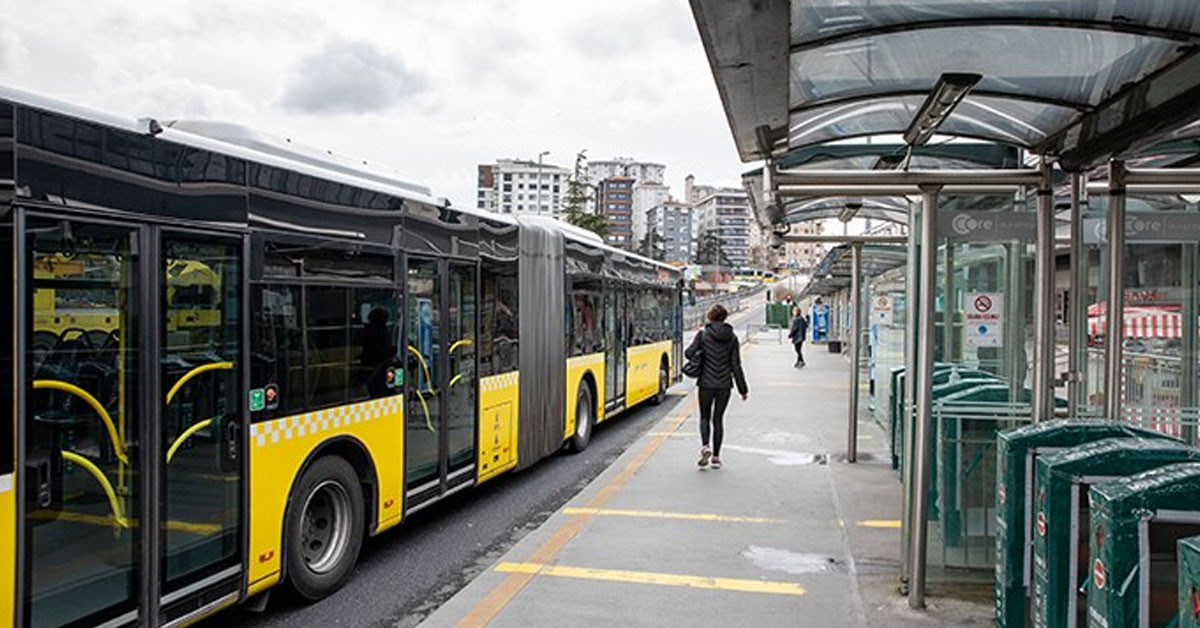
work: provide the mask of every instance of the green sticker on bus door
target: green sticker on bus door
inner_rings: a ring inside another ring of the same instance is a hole
[[[262,411],[265,406],[265,391],[261,388],[249,390],[249,408],[251,412],[255,412]]]

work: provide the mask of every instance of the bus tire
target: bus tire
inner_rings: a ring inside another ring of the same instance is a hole
[[[285,528],[287,575],[293,590],[302,598],[309,601],[317,601],[335,592],[345,584],[352,572],[362,545],[365,528],[364,517],[365,510],[362,486],[353,467],[343,458],[331,455],[319,458],[306,469],[290,497]]]
[[[575,418],[576,416],[575,430],[569,442],[571,451],[580,452],[588,447],[595,425],[595,407],[590,386],[585,382],[581,382],[577,392]]]
[[[669,387],[669,376],[667,364],[664,359],[660,364],[658,379],[658,388],[655,395],[652,399],[653,405],[660,405],[665,400],[667,391]]]

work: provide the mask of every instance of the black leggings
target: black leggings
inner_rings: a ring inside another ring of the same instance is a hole
[[[795,351],[796,352],[798,361],[802,363],[805,361],[802,353],[803,341],[793,343]]]
[[[731,395],[731,388],[699,388],[700,420],[700,430],[702,445],[707,446],[710,442],[710,422],[711,420],[712,443],[713,455],[719,456],[723,438],[723,417]]]

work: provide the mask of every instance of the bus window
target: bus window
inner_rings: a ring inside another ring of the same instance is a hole
[[[312,410],[346,403],[348,395],[351,351],[357,352],[350,344],[350,323],[348,307],[349,292],[346,288],[306,286],[306,324],[305,353],[307,360],[307,409]]]
[[[575,280],[572,285],[569,301],[570,305],[569,330],[569,356],[587,355],[603,351],[603,336],[601,290],[600,282],[593,280]]]
[[[357,352],[352,368],[350,401],[360,401],[399,394],[403,375],[396,375],[400,363],[397,356],[399,320],[398,300],[394,291],[389,289],[362,288],[353,290],[353,305],[351,311],[351,325],[352,345]]]
[[[301,342],[301,299],[299,286],[258,286],[252,291],[254,320],[252,345],[253,351],[251,364],[253,388],[274,387],[277,397],[268,401],[266,409],[252,415],[252,420],[259,421],[302,411],[304,404],[304,360]]]
[[[480,377],[486,377],[518,370],[518,345],[519,329],[518,306],[518,288],[515,263],[503,264],[491,264],[484,262],[481,285],[480,332],[479,358],[480,362]]]

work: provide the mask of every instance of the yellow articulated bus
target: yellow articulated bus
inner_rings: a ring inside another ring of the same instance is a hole
[[[6,382],[0,391],[0,627],[183,626],[284,584],[312,601],[327,596],[348,580],[365,536],[379,534],[440,499],[560,451],[585,449],[597,424],[641,402],[659,401],[678,378],[682,335],[678,270],[607,246],[598,237],[557,222],[456,209],[421,186],[234,126],[195,122],[132,122],[0,87],[0,276],[12,276],[11,307],[0,309],[0,354]]]

